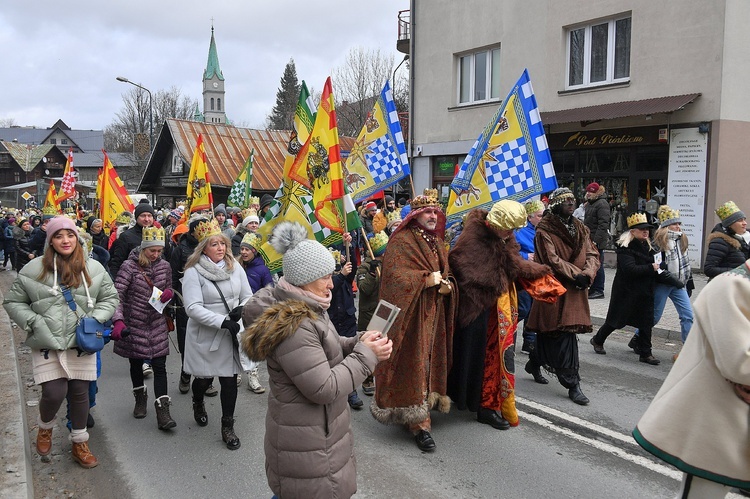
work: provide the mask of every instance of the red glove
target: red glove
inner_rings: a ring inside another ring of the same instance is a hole
[[[112,329],[111,336],[112,340],[118,341],[125,337],[129,336],[130,331],[122,320],[115,321]]]
[[[172,289],[168,288],[161,293],[160,300],[163,304],[168,302],[173,298],[174,294]]]

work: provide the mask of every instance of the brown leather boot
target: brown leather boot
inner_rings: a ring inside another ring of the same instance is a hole
[[[156,412],[158,428],[161,430],[168,430],[176,426],[176,422],[171,417],[169,407],[171,404],[171,400],[169,396],[165,395],[158,398],[154,402]]]
[[[135,400],[135,404],[133,412],[133,416],[138,419],[145,418],[147,414],[147,390],[145,386],[141,386],[133,389]]]
[[[49,455],[51,451],[52,441],[52,428],[46,429],[39,427],[36,442],[36,447],[37,453],[41,456],[45,456]]]
[[[80,443],[72,442],[72,457],[82,467],[87,469],[95,467],[98,465],[98,461],[95,456],[91,453],[87,442],[82,442]]]

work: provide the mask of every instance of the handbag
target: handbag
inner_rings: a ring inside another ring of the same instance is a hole
[[[175,330],[175,324],[173,318],[165,312],[161,313],[165,319],[168,331],[171,332]],[[141,273],[149,286],[155,287],[153,283],[150,279],[145,272],[141,271]]]
[[[66,286],[61,286],[62,293],[66,300],[69,307],[78,317],[78,321],[76,327],[76,340],[77,348],[87,353],[95,353],[102,350],[105,344],[105,331],[111,328],[111,322],[102,323],[92,317],[78,316],[76,303],[73,299],[70,289]]]

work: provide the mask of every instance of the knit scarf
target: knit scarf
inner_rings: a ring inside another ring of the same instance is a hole
[[[231,274],[225,271],[226,263],[223,259],[217,263],[213,262],[210,258],[203,254],[195,267],[199,274],[208,280],[213,281],[223,281],[231,278]]]
[[[283,277],[281,277],[277,285],[283,290],[301,295],[311,299],[317,303],[326,311],[330,306],[332,298],[332,293],[329,292],[327,297],[323,297],[291,284]]]
[[[667,235],[668,243],[667,248],[663,249],[664,260],[670,273],[685,284],[691,276],[691,272],[690,268],[689,259],[686,252],[682,254],[678,240],[682,237],[682,233],[670,230],[668,230]]]

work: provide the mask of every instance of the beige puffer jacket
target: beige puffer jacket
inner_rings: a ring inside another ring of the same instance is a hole
[[[377,363],[375,353],[356,338],[340,337],[321,306],[307,297],[275,287],[262,289],[246,304],[243,313],[244,324],[251,324],[242,335],[242,347],[253,361],[267,360],[270,390],[266,420],[265,448],[267,480],[274,494],[282,498],[348,498],[356,492],[356,466],[347,396],[372,373]]]

